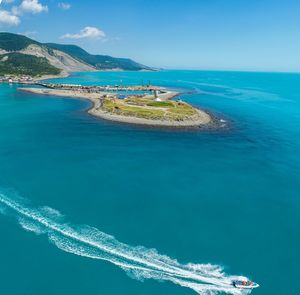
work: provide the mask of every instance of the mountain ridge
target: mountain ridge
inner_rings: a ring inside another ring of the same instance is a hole
[[[87,52],[87,51],[76,45],[68,44],[45,43],[49,48],[60,50],[84,62],[93,66],[97,69],[112,69],[112,65],[115,68],[125,68],[128,70],[134,70],[132,71],[141,70],[154,70],[149,67],[143,65],[132,60],[128,58],[118,58],[107,55],[94,55]]]
[[[128,58],[117,58],[106,55],[94,55],[87,52],[87,51],[76,45],[70,45],[51,43],[41,43],[25,36],[17,34],[2,32],[0,32],[0,74],[26,74],[30,75],[35,72],[37,76],[40,69],[42,74],[52,74],[55,68],[60,73],[95,71],[100,70],[126,70],[130,71],[153,70],[153,69],[138,63]],[[23,60],[24,61],[24,65],[19,62]],[[32,63],[30,65],[29,59]]]

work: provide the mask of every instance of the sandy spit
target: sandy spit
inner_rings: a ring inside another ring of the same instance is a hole
[[[99,93],[88,93],[69,90],[65,90],[37,88],[18,88],[20,90],[31,93],[43,95],[59,96],[59,97],[83,99],[92,102],[92,107],[88,111],[88,113],[94,116],[107,120],[118,122],[134,124],[143,125],[153,126],[168,127],[200,127],[212,123],[212,119],[210,115],[201,109],[197,109],[197,114],[189,119],[182,121],[160,120],[139,118],[112,114],[101,109],[101,102],[99,98],[100,97]],[[177,95],[177,93],[168,92],[168,97],[173,97]],[[101,92],[101,95],[109,94],[110,93]]]

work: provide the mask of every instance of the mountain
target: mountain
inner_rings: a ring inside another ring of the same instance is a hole
[[[64,52],[53,49],[44,44],[40,43],[25,36],[9,33],[0,33],[0,75],[7,74],[20,75],[20,74],[36,76],[57,74],[62,73],[81,71],[94,71],[96,68],[81,61],[80,61]]]
[[[138,63],[130,59],[124,58],[117,58],[105,55],[94,55],[90,54],[86,51],[78,46],[74,45],[69,45],[50,43],[45,44],[50,48],[62,51],[70,55],[75,58],[95,67],[95,68],[100,70],[119,69],[129,70],[133,71],[146,70],[152,70],[151,68]]]
[[[43,75],[51,75],[59,73],[102,70],[112,70],[116,69],[133,71],[144,70],[151,70],[151,68],[142,65],[130,59],[122,58],[116,58],[104,55],[94,55],[90,54],[78,46],[72,45],[65,45],[50,43],[41,43],[22,35],[2,32],[0,35],[0,75],[8,74]]]
[[[39,43],[31,39],[26,37],[27,36],[13,34],[11,33],[4,33],[0,32],[0,49],[7,51],[19,51],[26,48],[27,47],[32,44],[39,44]]]
[[[28,75],[32,76],[51,75],[56,75],[60,74],[61,70],[55,67],[48,63],[47,59],[43,57],[38,57],[30,55],[23,54],[16,52],[8,53],[0,56],[0,75],[10,74],[17,75]]]

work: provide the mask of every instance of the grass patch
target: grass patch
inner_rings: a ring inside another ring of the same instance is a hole
[[[125,100],[115,99],[105,99],[102,106],[102,109],[108,112],[113,114],[134,117],[146,119],[150,119],[178,121],[182,121],[187,119],[193,116],[197,113],[195,109],[191,106],[187,104],[182,102],[172,101],[164,101],[158,102],[153,100],[140,98],[129,98]]]
[[[175,102],[169,101],[150,101],[152,102],[148,102],[147,105],[147,106],[160,107],[173,107],[177,106],[173,103]]]

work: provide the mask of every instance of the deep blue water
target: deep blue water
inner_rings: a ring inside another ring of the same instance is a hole
[[[163,71],[154,73],[120,72],[80,73],[59,81],[89,85],[100,84],[117,84],[121,80],[126,84],[139,84],[150,80],[152,84],[179,89],[184,92],[183,99],[197,106],[201,106],[227,121],[227,128],[211,131],[171,131],[117,124],[93,118],[85,112],[89,104],[83,101],[25,94],[17,91],[15,86],[0,85],[0,193],[14,200],[16,194],[30,200],[33,207],[48,206],[62,212],[71,224],[87,224],[113,236],[128,245],[142,245],[174,258],[183,263],[210,263],[223,266],[226,273],[246,276],[260,283],[261,287],[252,293],[266,295],[299,294],[300,230],[300,74],[185,71]],[[37,235],[24,230],[8,215],[0,215],[0,262],[1,293],[14,295],[87,294],[195,294],[193,290],[170,283],[160,283],[155,280],[136,281],[130,278],[123,270],[108,262],[79,256],[62,251],[49,242],[45,235]]]

